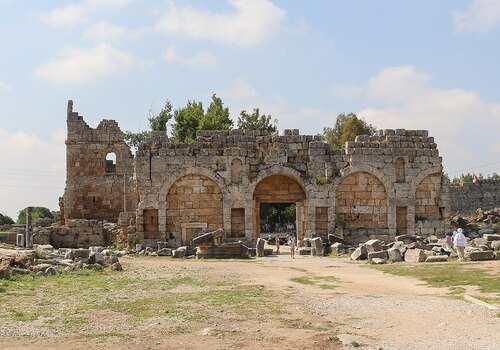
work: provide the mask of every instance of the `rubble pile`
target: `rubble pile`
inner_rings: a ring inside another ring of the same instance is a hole
[[[412,263],[431,262],[444,262],[448,261],[450,257],[456,257],[456,253],[449,247],[448,247],[444,238],[439,239],[435,236],[424,237],[413,235],[401,235],[395,237],[395,241],[386,243],[377,239],[370,240],[361,244],[357,247],[350,247],[342,243],[336,242],[331,245],[332,251],[336,254],[350,254],[351,260],[367,260],[372,263],[379,264],[398,262],[404,261]],[[495,234],[494,229],[488,228],[468,236],[468,244],[465,250],[465,257],[472,261],[493,260],[500,258],[500,234]]]
[[[475,214],[466,216],[457,215],[451,218],[451,221],[457,223],[459,226],[464,227],[469,224],[474,223],[482,223],[491,225],[494,224],[500,224],[500,208],[492,208],[494,209],[484,211],[483,209],[479,208],[475,211]]]
[[[115,251],[101,247],[91,247],[87,249],[79,248],[80,249],[63,248],[55,249],[50,245],[36,245],[32,251],[27,249],[12,251],[8,251],[0,256],[0,278],[7,278],[12,275],[21,275],[34,274],[37,276],[55,275],[63,271],[74,271],[80,269],[90,269],[98,271],[108,268],[114,271],[122,271],[122,267],[118,257],[125,255],[126,251]]]

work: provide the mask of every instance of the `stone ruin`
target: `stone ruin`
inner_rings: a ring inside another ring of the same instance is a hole
[[[164,132],[153,132],[138,148],[134,155],[124,140],[124,135],[115,120],[102,120],[96,128],[89,127],[81,115],[73,111],[73,103],[69,100],[67,112],[67,175],[64,195],[60,200],[61,221],[73,232],[77,232],[75,222],[99,221],[117,223],[129,241],[152,247],[163,241],[169,247],[192,246],[192,239],[204,232],[223,229],[226,242],[255,242],[260,236],[260,203],[296,203],[296,229],[299,240],[313,234],[326,238],[330,234],[335,234],[350,244],[357,244],[371,239],[390,240],[399,235],[443,236],[449,225],[449,186],[442,179],[442,161],[434,139],[426,130],[386,129],[375,135],[364,135],[346,143],[344,149],[332,150],[321,135],[300,135],[298,130],[284,130],[283,135],[266,135],[258,131],[243,130],[217,131],[198,131],[196,140],[191,144],[172,142]],[[80,246],[85,235],[72,234],[73,246]],[[47,232],[49,243],[56,240],[57,232]]]

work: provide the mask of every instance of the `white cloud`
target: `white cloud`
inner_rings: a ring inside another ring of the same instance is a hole
[[[494,144],[499,142],[498,130],[500,129],[500,103],[486,103],[478,93],[461,89],[444,89],[435,87],[430,84],[432,78],[426,74],[419,72],[412,66],[388,67],[368,80],[367,84],[359,87],[364,91],[363,95],[367,101],[367,106],[359,111],[358,115],[366,119],[370,123],[381,129],[387,128],[428,129],[430,136],[434,136],[443,157],[446,171],[458,170],[481,164],[485,164],[497,160],[498,154],[494,154],[491,150]]]
[[[83,33],[83,37],[88,40],[91,40],[99,42],[103,42],[121,38],[132,39],[136,39],[141,37],[151,29],[145,27],[134,29],[129,29],[123,26],[116,25],[105,21],[101,21],[92,25]]]
[[[9,199],[0,201],[0,212],[5,212],[15,220],[19,210],[29,205],[36,206],[44,206],[54,210],[58,210],[58,198],[63,194],[65,182],[65,149],[64,145],[66,134],[64,130],[58,129],[47,139],[41,139],[34,135],[28,134],[22,131],[12,132],[0,129],[0,157],[5,165],[0,170],[0,198]]]
[[[10,85],[8,83],[1,81],[0,82],[0,92],[7,92],[11,90],[12,89]]]
[[[473,0],[467,10],[463,11],[453,11],[453,15],[454,27],[457,32],[474,31],[485,33],[493,29],[500,24],[500,1],[496,0]]]
[[[60,83],[82,84],[105,76],[124,71],[137,64],[136,60],[129,54],[119,50],[107,44],[100,44],[91,48],[77,48],[73,47],[64,49],[58,57],[37,67],[34,72],[34,77]]]
[[[257,96],[257,92],[255,88],[248,83],[246,79],[239,78],[234,79],[229,87],[225,89],[220,89],[217,94],[225,98],[229,98],[229,99],[237,101],[237,102],[251,99]]]
[[[171,46],[164,50],[162,56],[163,60],[167,62],[174,62],[186,65],[193,66],[215,67],[218,63],[217,57],[212,53],[208,51],[200,51],[190,57],[184,56],[178,53],[174,46]]]
[[[167,14],[160,19],[157,23],[157,28],[167,33],[181,33],[199,39],[206,39],[244,46],[253,45],[257,44],[267,39],[278,27],[286,12],[267,0],[228,0],[229,4],[234,8],[234,12],[224,13],[214,13],[197,9],[190,6],[178,8],[172,3]]]
[[[87,20],[88,16],[97,11],[104,9],[124,6],[131,2],[131,0],[87,0],[80,3],[75,3],[69,4],[63,7],[55,8],[50,11],[41,13],[39,17],[41,21],[55,27],[71,27]]]

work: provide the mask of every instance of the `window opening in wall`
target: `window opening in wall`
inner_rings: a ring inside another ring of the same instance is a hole
[[[296,232],[296,203],[260,203],[260,222],[259,231],[261,237],[285,237],[287,234]]]
[[[96,201],[96,197],[94,195],[92,198],[93,203],[97,202]]]
[[[116,154],[113,152],[106,154],[106,172],[109,173],[115,173],[116,171]]]

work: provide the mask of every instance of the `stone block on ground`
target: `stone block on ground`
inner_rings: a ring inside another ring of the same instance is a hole
[[[380,240],[376,239],[371,239],[373,240],[369,240],[363,244],[365,246],[368,253],[373,252],[378,252],[382,250],[382,243]]]
[[[490,242],[490,248],[493,250],[500,250],[500,241],[494,241]]]
[[[265,240],[261,238],[258,238],[256,244],[256,256],[258,257],[262,257],[264,256],[264,252]]]
[[[188,250],[186,246],[182,246],[184,247],[180,247],[173,251],[173,257],[176,258],[185,258],[183,257],[187,256],[187,250]]]
[[[407,249],[404,255],[404,260],[405,262],[414,263],[418,263],[423,262],[425,261],[427,257],[423,250],[421,249]]]
[[[351,260],[366,260],[367,258],[367,251],[365,246],[364,245],[355,249],[353,253],[351,255]]]
[[[319,237],[315,237],[310,240],[311,242],[311,248],[314,248],[314,255],[317,256],[323,256],[323,242],[321,238]],[[313,249],[312,250],[313,252]]]
[[[328,241],[332,246],[335,243],[339,243],[344,244],[346,243],[345,240],[338,236],[333,234],[328,234]]]
[[[484,233],[483,238],[490,242],[493,241],[500,241],[500,235],[498,234],[485,234]]]
[[[298,248],[298,254],[301,255],[311,255],[311,247],[300,247],[302,248]]]
[[[448,260],[448,255],[436,255],[432,256],[427,256],[425,262],[447,262]]]
[[[402,256],[405,253],[406,249],[405,243],[402,241],[396,241],[392,246],[392,248],[398,249]]]
[[[332,253],[339,255],[342,254],[346,254],[348,247],[345,245],[341,243],[338,242],[331,245],[331,249]]]
[[[372,263],[377,264],[385,264],[387,263],[387,259],[379,258],[374,258],[370,260]]]
[[[406,248],[409,249],[418,249],[427,250],[427,251],[432,249],[430,246],[422,242],[416,241],[417,242],[413,242],[409,244],[408,244]]]
[[[172,249],[168,248],[162,248],[157,251],[158,256],[172,256]]]
[[[494,252],[490,250],[491,251],[476,251],[470,252],[468,256],[470,260],[475,261],[492,260],[496,259],[495,258]]]
[[[400,250],[394,247],[392,247],[386,251],[388,256],[388,261],[393,262],[399,262],[403,261],[403,256]]]
[[[376,258],[379,259],[383,259],[387,261],[388,260],[388,256],[387,251],[377,251],[373,252],[368,252],[367,257],[369,261],[370,261]]]
[[[121,271],[123,270],[122,266],[120,262],[117,262],[113,264],[110,267],[110,269],[113,271]]]
[[[400,235],[395,237],[395,241],[405,242],[403,243],[408,244],[414,241],[414,236],[409,234],[403,234],[405,235]]]
[[[19,266],[23,268],[29,268],[29,267],[34,265],[35,259],[35,253],[32,251],[28,252],[17,252],[14,259],[13,264],[14,265]]]

